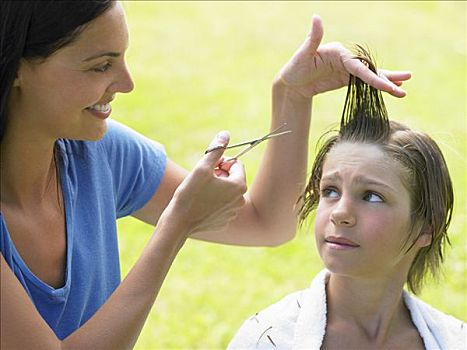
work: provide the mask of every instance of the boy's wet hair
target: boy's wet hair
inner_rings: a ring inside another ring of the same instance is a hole
[[[326,139],[319,149],[313,165],[309,181],[300,199],[303,203],[299,212],[300,224],[316,209],[320,198],[320,182],[324,163],[327,155],[336,144],[347,142],[373,144],[378,145],[387,156],[397,161],[402,167],[402,180],[411,197],[411,221],[412,229],[403,248],[407,252],[412,249],[415,242],[422,234],[431,233],[431,244],[419,250],[413,261],[408,274],[407,283],[410,290],[415,293],[419,292],[427,276],[437,277],[444,257],[445,244],[449,244],[447,231],[451,218],[454,198],[451,179],[442,153],[435,141],[425,133],[413,130],[400,123],[389,120],[381,92],[354,76],[350,76],[346,98],[340,125],[338,132]],[[373,72],[378,73],[374,61],[366,49],[358,45],[355,50],[355,57],[367,65]]]

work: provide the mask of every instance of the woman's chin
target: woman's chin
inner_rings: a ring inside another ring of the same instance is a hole
[[[85,139],[83,140],[90,141],[98,141],[102,139],[105,135],[107,131],[107,123],[104,121],[103,121],[100,126],[92,130],[92,133],[89,133],[87,134]]]

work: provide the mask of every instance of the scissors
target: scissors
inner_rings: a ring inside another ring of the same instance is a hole
[[[233,157],[227,160],[236,160],[241,156],[248,152],[262,142],[271,138],[287,134],[293,132],[290,130],[283,131],[281,132],[277,132],[284,128],[288,124],[284,123],[283,125],[277,128],[271,132],[267,134],[262,137],[258,138],[252,140],[231,145],[227,146],[222,146],[222,145],[207,149],[205,152],[205,154],[221,148],[228,149],[249,145],[250,146],[246,148]]]

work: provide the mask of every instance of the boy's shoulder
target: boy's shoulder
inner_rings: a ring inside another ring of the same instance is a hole
[[[413,295],[406,292],[404,294],[406,305],[410,311],[414,323],[423,337],[424,330],[425,330],[432,334],[442,349],[467,349],[467,324],[463,321],[445,313],[437,309]]]
[[[316,275],[308,288],[289,294],[280,300],[254,315],[245,321],[235,335],[228,346],[228,349],[291,349],[297,346],[301,348],[319,348],[325,331],[326,317],[326,297],[325,286],[329,277],[328,270],[323,270]]]
[[[228,349],[246,349],[277,348],[284,349],[291,348],[295,327],[301,308],[303,296],[305,289],[287,295],[277,302],[258,312],[245,321],[235,335],[229,344]]]

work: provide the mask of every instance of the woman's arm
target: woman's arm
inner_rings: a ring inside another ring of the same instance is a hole
[[[0,317],[1,331],[1,349],[124,349],[133,347],[159,291],[163,281],[175,257],[189,235],[211,230],[224,230],[226,226],[235,216],[237,211],[244,203],[243,195],[246,191],[244,168],[237,162],[233,163],[222,176],[218,176],[215,170],[220,161],[223,150],[219,149],[204,156],[194,169],[177,188],[172,199],[163,212],[153,235],[136,264],[104,305],[81,327],[62,341],[58,339],[39,314],[28,296],[1,255]],[[222,142],[218,141],[213,146],[220,143],[224,144],[228,142],[228,135]]]
[[[351,52],[338,43],[320,45],[324,33],[320,17],[314,15],[311,30],[306,39],[286,65],[281,69],[274,82],[272,92],[272,112],[271,131],[286,122],[292,133],[269,141],[256,177],[246,196],[246,204],[238,213],[237,218],[229,225],[228,230],[203,232],[192,237],[216,242],[243,245],[277,245],[294,237],[297,222],[295,209],[297,200],[303,191],[306,178],[308,151],[308,141],[311,116],[312,99],[315,95],[348,85],[349,74],[356,75],[373,86],[397,97],[403,97],[406,93],[398,87],[401,82],[410,78],[410,73],[382,71],[379,77],[358,60],[353,59]],[[157,222],[157,215],[170,198],[171,194],[186,174],[184,170],[170,161],[165,176],[159,190],[146,206],[134,214],[135,217],[152,224]]]
[[[98,312],[80,328],[62,341],[58,339],[52,330],[43,319],[1,255],[1,303],[1,337],[0,348],[9,349],[128,349],[133,347],[169,268],[183,242],[182,235],[167,235],[167,231],[174,231],[178,228],[158,228],[151,241],[146,248],[144,253],[122,283]]]

